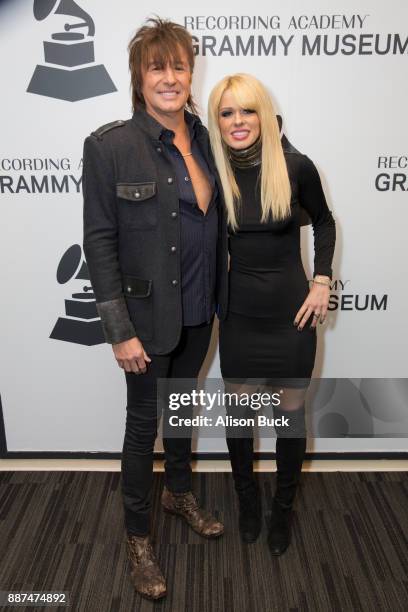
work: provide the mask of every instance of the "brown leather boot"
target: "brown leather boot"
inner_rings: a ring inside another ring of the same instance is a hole
[[[164,510],[167,512],[181,516],[199,535],[210,538],[219,537],[224,531],[224,526],[213,516],[207,511],[199,506],[196,496],[191,491],[179,494],[173,493],[164,487],[161,500]]]
[[[132,535],[127,536],[128,556],[132,566],[131,575],[136,590],[143,596],[149,599],[157,599],[166,595],[166,583],[164,578],[158,565],[157,559],[151,545],[150,536],[142,537]]]

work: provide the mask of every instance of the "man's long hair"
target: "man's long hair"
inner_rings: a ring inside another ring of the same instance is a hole
[[[152,62],[165,66],[169,63],[173,65],[180,61],[180,51],[185,51],[192,77],[194,66],[194,54],[192,37],[184,27],[171,21],[157,17],[148,19],[142,27],[138,29],[128,45],[129,59],[129,67],[131,74],[132,101],[133,111],[146,107],[142,92],[143,70],[147,70],[148,66]],[[187,108],[197,115],[197,108],[191,93],[186,104]]]

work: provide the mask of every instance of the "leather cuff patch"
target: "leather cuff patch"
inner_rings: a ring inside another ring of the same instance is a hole
[[[106,342],[114,344],[124,341],[136,336],[136,333],[133,325],[130,319],[125,299],[122,297],[116,299],[96,304],[97,310],[100,317]]]

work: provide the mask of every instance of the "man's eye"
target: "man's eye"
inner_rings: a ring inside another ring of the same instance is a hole
[[[175,69],[178,71],[184,71],[186,69],[184,65],[183,64],[179,64],[175,66]]]

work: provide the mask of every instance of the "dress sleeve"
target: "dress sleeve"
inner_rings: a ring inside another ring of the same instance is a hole
[[[298,174],[299,200],[301,207],[305,209],[309,215],[312,223],[314,235],[314,275],[324,275],[332,278],[332,262],[335,245],[336,233],[335,222],[331,212],[328,207],[321,183],[319,174],[313,162],[305,155],[303,155]]]

